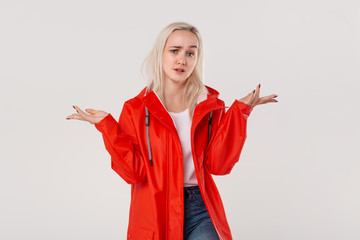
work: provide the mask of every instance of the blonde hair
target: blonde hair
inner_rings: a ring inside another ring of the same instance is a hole
[[[193,111],[197,103],[197,101],[201,94],[208,92],[204,84],[203,79],[203,46],[202,39],[199,32],[197,28],[187,23],[183,22],[174,22],[165,27],[159,34],[154,44],[152,49],[146,58],[143,63],[143,70],[145,68],[147,80],[148,80],[147,91],[154,91],[158,93],[161,100],[164,102],[164,96],[163,92],[164,80],[162,65],[162,57],[165,44],[170,34],[176,30],[188,30],[196,35],[199,43],[197,61],[193,71],[190,75],[186,81],[184,90],[183,94],[184,98],[184,104],[188,105],[189,111],[189,115],[192,119]]]

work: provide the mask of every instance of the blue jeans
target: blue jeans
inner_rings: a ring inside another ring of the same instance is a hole
[[[198,186],[194,186],[190,187],[184,187],[184,225],[183,240],[220,240],[210,218],[203,200],[200,190]]]

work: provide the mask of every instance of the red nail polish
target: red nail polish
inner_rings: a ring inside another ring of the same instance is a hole
[[[259,89],[261,85],[262,84],[259,84]]]
[[[274,98],[278,97],[278,95],[274,95],[276,96]]]
[[[66,120],[70,120],[70,118],[66,118]]]
[[[73,107],[75,109],[76,109],[74,105]]]
[[[253,93],[255,93],[255,90],[253,90]]]

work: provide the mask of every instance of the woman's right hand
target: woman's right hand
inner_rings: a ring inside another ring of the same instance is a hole
[[[66,120],[75,119],[85,121],[86,121],[92,124],[96,124],[98,123],[108,115],[108,113],[104,111],[100,110],[89,109],[85,109],[85,112],[81,110],[78,106],[77,107],[76,105],[72,107],[78,112],[71,115],[67,116]]]

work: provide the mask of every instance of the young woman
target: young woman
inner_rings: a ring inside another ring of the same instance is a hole
[[[111,156],[111,166],[127,183],[131,184],[131,203],[127,239],[156,239],[161,240],[204,239],[208,240],[217,239],[231,240],[232,237],[220,196],[212,176],[229,174],[239,157],[246,138],[246,126],[248,117],[255,106],[276,101],[276,94],[259,98],[260,84],[246,96],[234,102],[226,112],[224,102],[218,98],[219,92],[204,85],[202,68],[203,60],[203,48],[201,36],[194,26],[181,22],[177,22],[169,25],[160,33],[146,61],[150,76],[150,82],[137,96],[125,102],[118,123],[110,113],[99,110],[87,109],[83,112],[79,107],[74,106],[77,112],[66,119],[77,119],[92,123],[102,134],[106,148]]]

